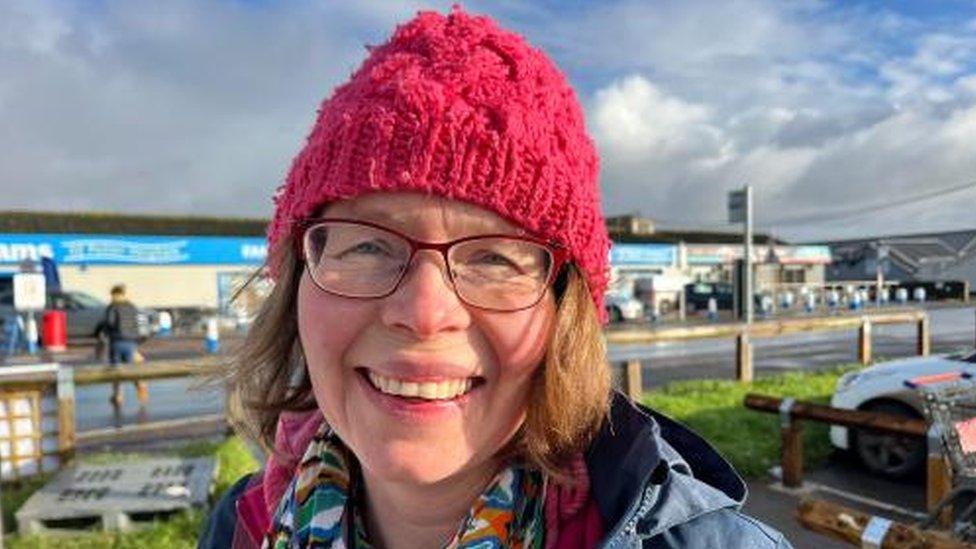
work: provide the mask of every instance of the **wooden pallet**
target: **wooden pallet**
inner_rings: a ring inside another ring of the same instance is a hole
[[[190,459],[168,458],[95,466],[81,466],[65,469],[43,488],[34,494],[16,514],[19,530],[24,534],[58,531],[76,531],[97,527],[104,530],[127,530],[177,512],[207,504],[216,470],[214,458],[198,458]]]

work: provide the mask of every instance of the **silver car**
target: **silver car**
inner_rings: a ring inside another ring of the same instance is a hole
[[[47,293],[47,309],[61,310],[66,312],[67,320],[67,337],[71,339],[96,337],[98,331],[105,318],[107,303],[86,293],[75,291],[58,291]],[[157,323],[155,310],[140,308],[137,310],[140,339],[149,338],[155,331]],[[0,293],[0,319],[7,318],[14,314],[13,299],[12,291]],[[38,313],[35,317],[40,324],[42,313]]]
[[[976,376],[976,352],[908,358],[882,363],[860,370],[847,373],[840,378],[831,401],[832,407],[883,412],[920,419],[924,417],[920,398],[916,390],[907,386],[906,382],[925,376],[954,373],[966,373]],[[830,427],[830,438],[833,445],[838,448],[852,451],[869,470],[890,478],[902,478],[917,474],[922,470],[926,456],[926,441],[920,438],[885,435],[835,426]]]
[[[644,307],[642,302],[628,295],[618,294],[607,292],[604,297],[604,305],[609,317],[612,322],[618,322],[626,320],[639,320],[643,318],[644,314]]]

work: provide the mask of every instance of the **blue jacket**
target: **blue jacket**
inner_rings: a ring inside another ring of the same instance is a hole
[[[781,533],[739,511],[747,495],[746,485],[729,464],[702,438],[684,426],[643,406],[637,406],[615,392],[609,420],[591,445],[586,457],[592,492],[608,530],[602,546],[607,549],[624,548],[791,548]]]
[[[729,464],[706,441],[684,426],[642,406],[637,406],[615,392],[608,420],[585,454],[592,494],[607,530],[601,547],[608,549],[629,548],[791,548],[780,533],[739,511],[746,497],[746,486]],[[235,505],[247,482],[245,477],[227,492],[212,513],[198,546],[202,548],[229,547],[234,534],[236,517]]]

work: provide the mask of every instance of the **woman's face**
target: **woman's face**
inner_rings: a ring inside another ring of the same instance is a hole
[[[532,377],[542,360],[555,317],[555,303],[550,289],[535,307],[514,312],[493,312],[465,305],[452,290],[441,255],[433,250],[419,251],[396,291],[386,298],[357,299],[334,296],[321,291],[304,271],[298,288],[298,315],[299,331],[316,400],[325,417],[371,475],[397,482],[430,483],[485,465],[510,440],[523,421]],[[518,228],[492,212],[466,203],[412,193],[376,193],[330,205],[324,215],[374,222],[422,241],[442,242],[479,234],[519,234]],[[452,394],[470,384],[473,388],[455,398],[406,398],[392,394],[409,386],[421,394],[433,395],[435,382],[438,390]]]

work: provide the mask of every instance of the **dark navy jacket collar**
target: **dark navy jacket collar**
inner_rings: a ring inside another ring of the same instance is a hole
[[[609,416],[585,456],[593,494],[608,534],[617,529],[622,521],[630,520],[640,506],[664,510],[669,522],[688,520],[703,512],[725,506],[740,506],[746,498],[745,483],[725,460],[702,438],[684,426],[648,408],[634,404],[621,394],[614,392]],[[696,493],[694,505],[685,504],[686,497],[670,497],[686,488],[707,493],[705,498]],[[651,493],[674,501],[641,501]],[[655,485],[669,484],[669,490],[647,490]],[[671,482],[679,474],[682,482]]]

